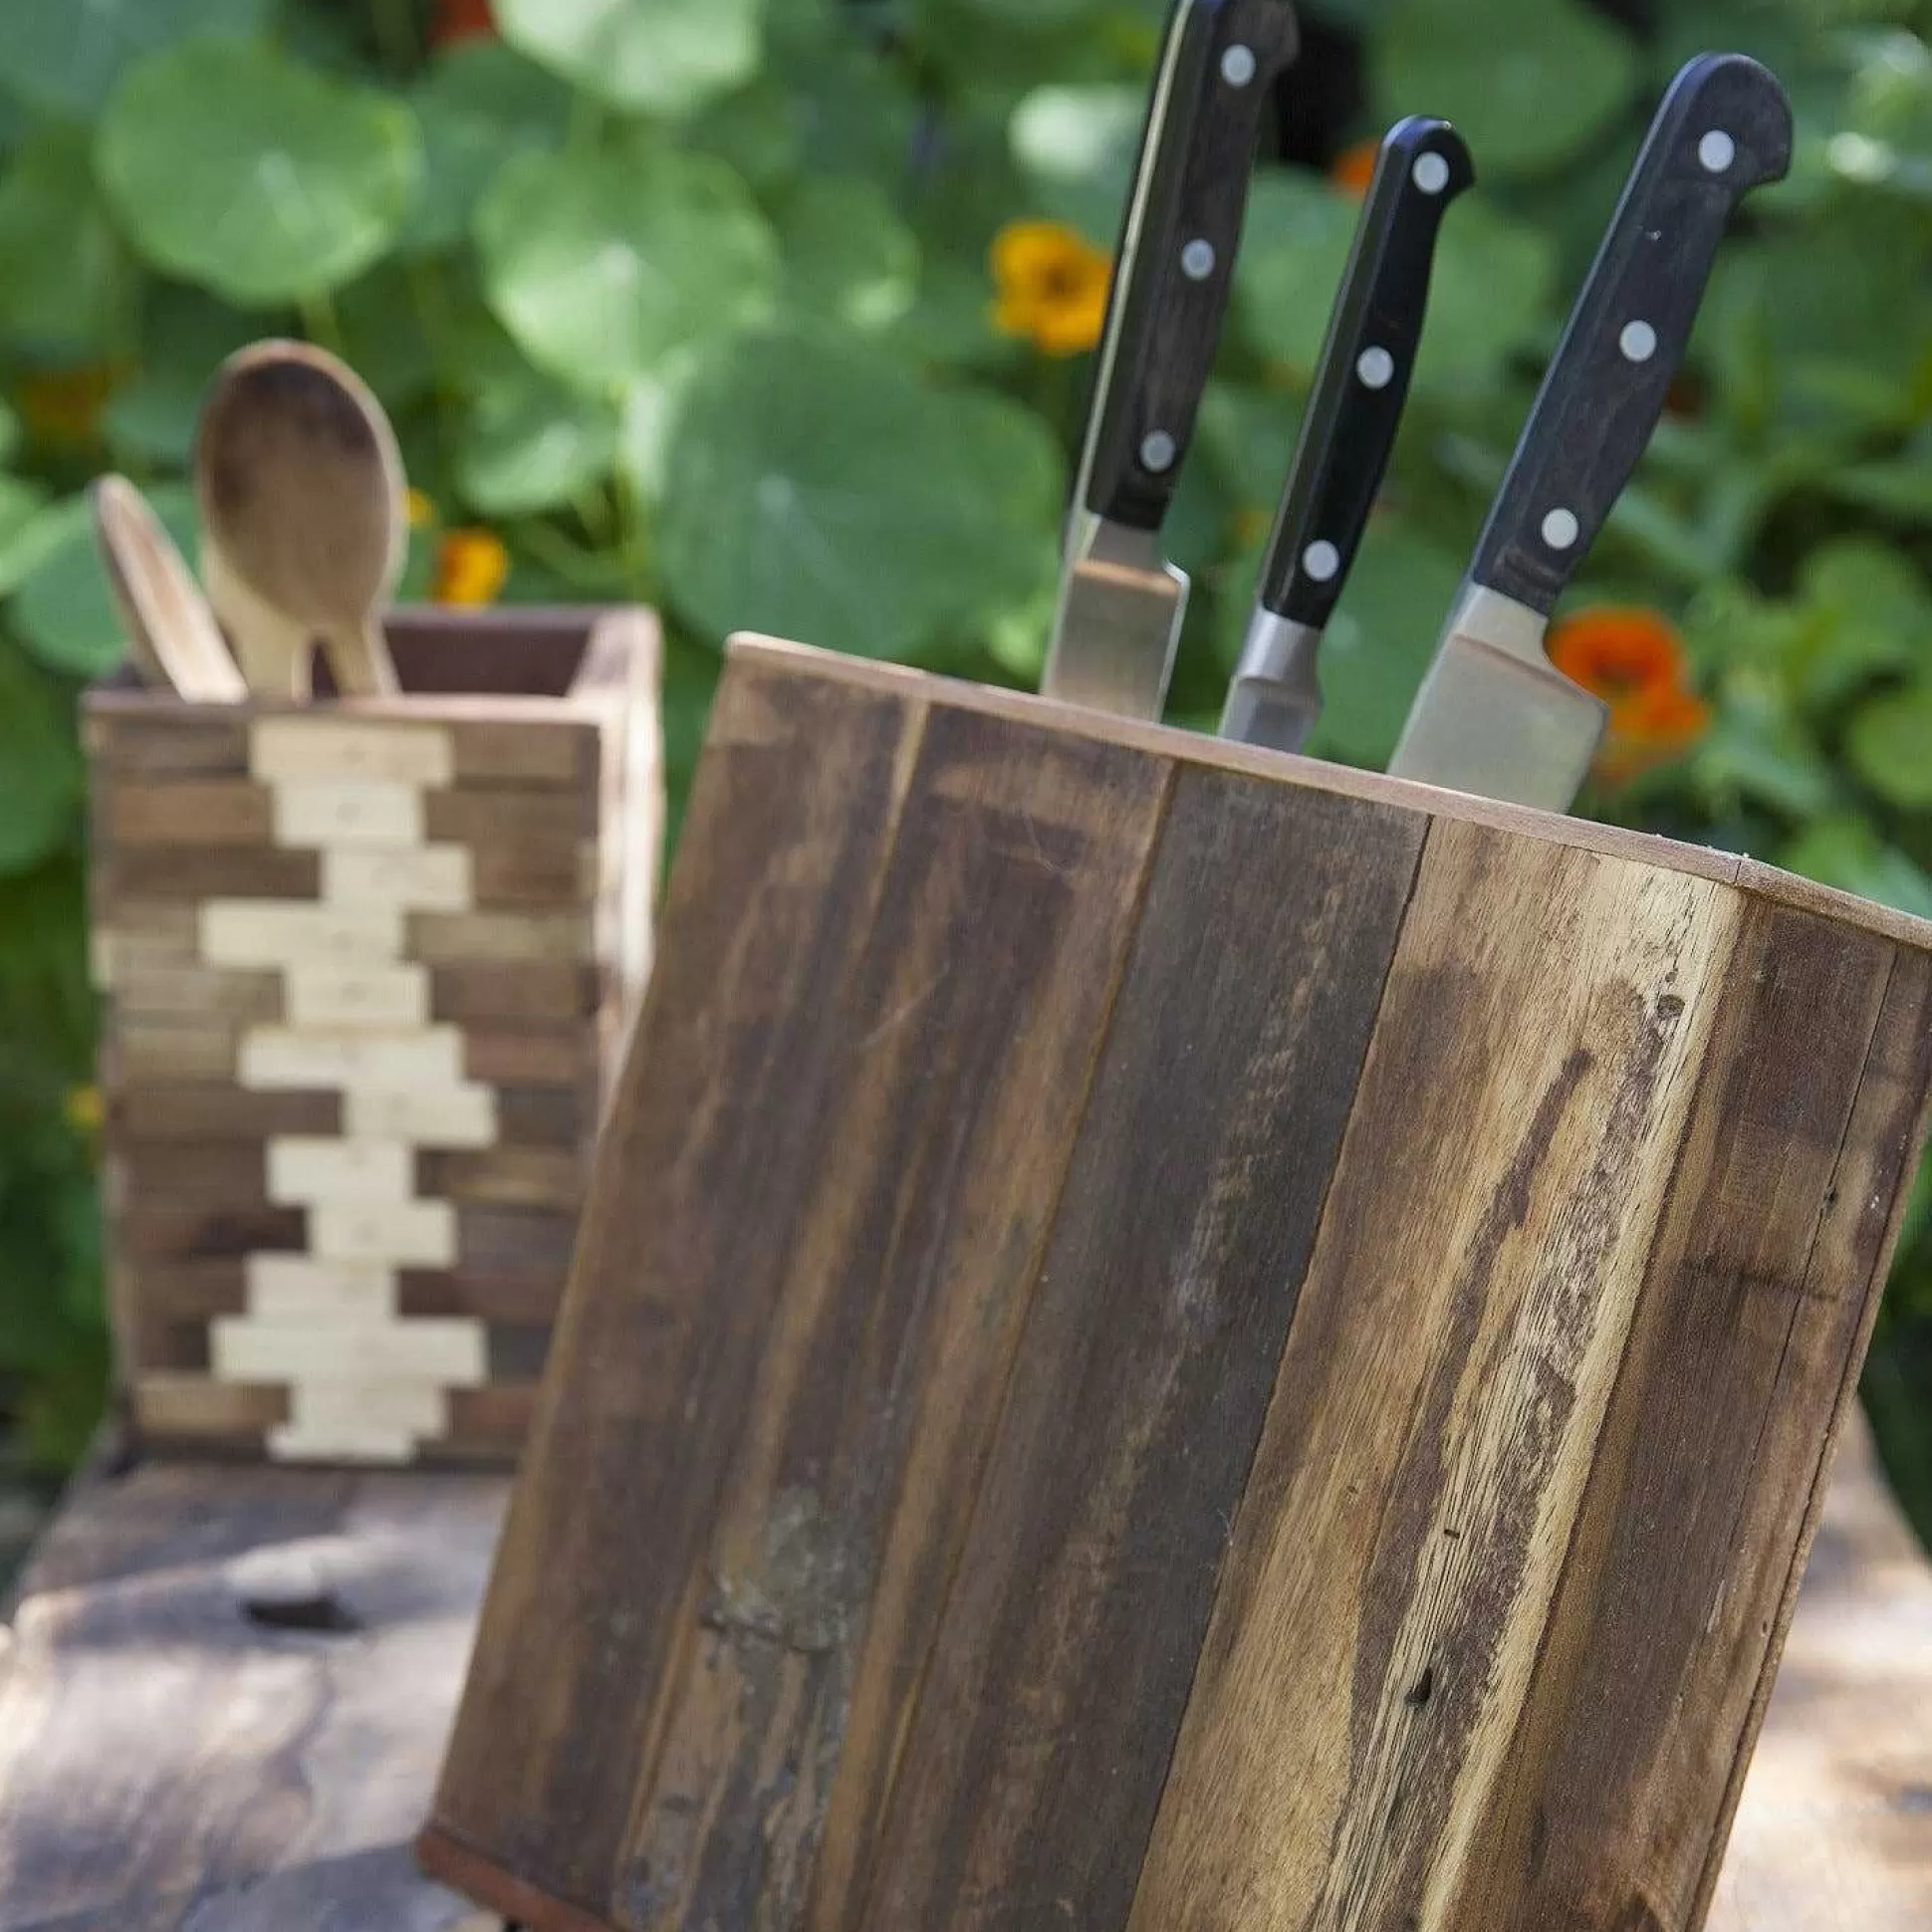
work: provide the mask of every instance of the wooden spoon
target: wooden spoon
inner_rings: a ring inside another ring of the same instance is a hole
[[[144,679],[193,702],[234,703],[244,700],[248,690],[210,608],[170,537],[139,490],[123,476],[110,474],[99,478],[89,492],[96,535],[112,594]]]
[[[195,483],[204,530],[203,572],[212,602],[229,629],[247,686],[259,695],[303,699],[312,694],[314,643],[326,650],[338,689],[346,696],[393,693],[398,686],[379,620],[404,562],[407,529],[404,475],[391,426],[372,393],[340,360],[308,344],[272,340],[245,349],[222,364],[202,412],[195,447]]]

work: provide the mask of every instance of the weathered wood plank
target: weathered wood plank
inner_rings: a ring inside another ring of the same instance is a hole
[[[792,1921],[803,1900],[844,1754],[860,1650],[876,1615],[889,1642],[917,1657],[928,1645],[957,1556],[1133,931],[1167,789],[1164,768],[1018,727],[950,714],[929,722],[871,934],[841,1028],[818,1190],[796,1240],[734,1474],[711,1543],[687,1587],[683,1652],[653,1729],[659,1741],[615,1878],[614,1919],[639,1928]],[[867,1760],[890,1762],[890,1730],[862,1745]]]
[[[1688,1126],[1617,1387],[1595,1450],[1577,1526],[1516,1730],[1447,1918],[1524,1932],[1566,1922],[1693,1924],[1722,1843],[1722,1812],[1742,1759],[1739,1742],[1770,1666],[1794,1571],[1787,1530],[1807,1514],[1903,1182],[1932,1066],[1927,962],[1870,939],[1851,941],[1798,914],[1763,905],[1748,914],[1719,1020],[1712,1068]],[[1613,1702],[1621,1715],[1613,1726],[1583,1720]],[[1660,1814],[1655,1794],[1679,1795]]]
[[[1422,844],[1419,820],[1343,799],[1304,802],[1252,780],[1193,772],[1180,780],[1149,891],[1141,942],[1127,977],[987,1476],[929,1670],[923,1645],[945,1577],[916,1571],[893,1579],[921,1613],[885,1596],[854,1697],[854,1723],[808,1923],[871,1927],[1123,1923],[1210,1607],[1221,1556],[1259,1434]],[[908,1733],[886,1809],[896,1741]]]
[[[1557,1576],[1562,1538],[1613,1380],[1648,1245],[1733,939],[1737,900],[1705,882],[1438,820],[1433,830],[1232,1547],[1130,1921],[1137,1932],[1287,1932],[1328,1925],[1448,1925],[1424,1884],[1451,1876],[1515,1717]]]
[[[541,1409],[437,1802],[444,1834],[489,1848],[553,1897],[603,1912],[630,1813],[630,1791],[610,1768],[634,1763],[688,1576],[707,1544],[717,1500],[739,1437],[793,1230],[806,1206],[825,1139],[823,1104],[833,1027],[866,934],[922,713],[890,699],[862,702],[759,675],[728,676],[720,692],[663,918],[675,937],[653,979],[584,1221],[576,1268],[622,1291],[571,1298],[554,1346],[552,1386],[571,1385],[571,1402]],[[613,1549],[605,1530],[611,1511],[652,1530]],[[557,1815],[575,1820],[567,1843],[548,1824]]]
[[[0,1932],[328,1932],[377,1926],[400,1932],[479,1932],[495,1923],[414,1873],[408,1850],[460,1676],[469,1617],[481,1589],[503,1499],[499,1480],[375,1478],[227,1469],[149,1467],[84,1492],[64,1513],[25,1580],[0,1668]],[[299,1617],[304,1602],[334,1607],[346,1627],[314,1631],[251,1620],[250,1603]]]

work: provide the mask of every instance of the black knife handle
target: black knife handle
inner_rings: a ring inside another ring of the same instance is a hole
[[[1296,17],[1287,0],[1178,0],[1169,23],[1137,174],[1119,244],[1078,500],[1097,516],[1144,530],[1158,529],[1172,498],[1218,344],[1232,283],[1259,136],[1276,78],[1293,58],[1300,40]]]
[[[1564,333],[1478,546],[1473,581],[1548,614],[1578,568],[1647,446],[1688,344],[1717,249],[1737,204],[1750,189],[1786,175],[1793,153],[1791,102],[1772,73],[1743,55],[1701,55],[1680,73],[1663,102],[1571,318]]]
[[[1445,209],[1476,180],[1467,143],[1449,122],[1414,117],[1394,126],[1382,143],[1321,360],[1262,577],[1260,601],[1269,611],[1319,631],[1326,627],[1341,594],[1387,468],[1408,392],[1422,332],[1436,245]]]

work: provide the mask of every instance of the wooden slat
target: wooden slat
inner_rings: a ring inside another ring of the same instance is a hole
[[[507,851],[553,852],[595,835],[598,829],[596,793],[545,793],[483,787],[425,795],[424,835],[431,842],[464,845],[480,850],[492,846]]]
[[[232,845],[111,846],[96,856],[93,881],[97,903],[111,922],[124,901],[192,902],[211,897],[297,900],[318,898],[321,887],[321,856],[316,850],[291,850],[269,845]]]
[[[116,780],[97,787],[93,806],[97,833],[117,847],[165,846],[266,846],[273,843],[273,799],[268,787],[241,780],[207,780],[169,784],[140,784]]]
[[[591,1162],[586,1155],[575,1150],[501,1147],[471,1152],[420,1150],[415,1157],[417,1194],[506,1207],[559,1208],[574,1211],[581,1205],[588,1183]]]
[[[215,1381],[206,1376],[147,1372],[136,1376],[129,1401],[136,1426],[150,1439],[180,1441],[259,1440],[263,1433],[287,1419],[287,1390]]]
[[[1236,1515],[1215,1608],[1130,1918],[1134,1932],[1285,1932],[1340,1923],[1449,1927],[1441,1909],[1510,1738],[1643,1275],[1649,1235],[1722,996],[1739,901],[1707,882],[1440,820],[1434,826],[1243,1507]]]
[[[544,1026],[590,1018],[597,1013],[603,989],[597,968],[567,961],[501,962],[470,960],[432,968],[430,1002],[433,1019],[469,1027],[494,1022]]]
[[[225,1081],[128,1083],[112,1092],[110,1106],[116,1132],[135,1140],[156,1139],[260,1140],[276,1134],[333,1135],[343,1131],[343,1096],[333,1091],[249,1091]]]
[[[118,1217],[117,1230],[125,1253],[136,1261],[186,1262],[237,1257],[256,1252],[302,1252],[308,1247],[308,1214],[300,1208],[232,1206],[147,1201],[129,1207]]]
[[[487,1322],[514,1324],[553,1321],[565,1286],[563,1273],[403,1270],[398,1280],[398,1309],[404,1317],[470,1316]]]
[[[84,738],[91,759],[118,775],[139,780],[236,777],[247,774],[249,757],[248,722],[205,707],[197,713],[157,716],[116,712],[92,706],[84,722]]]
[[[812,1926],[1121,1924],[1183,1709],[1227,1532],[1251,1463],[1422,844],[1422,826],[1384,808],[1327,799],[1316,807],[1250,780],[1196,772],[1181,780],[1149,893],[1143,942],[1127,979],[987,1477],[929,1670],[925,1654],[945,1573],[902,1563],[857,1678],[852,1728],[808,1922]],[[944,1467],[924,1471],[920,1513],[959,1507]]]
[[[595,1082],[597,1073],[597,1042],[594,1033],[583,1027],[519,1025],[515,1029],[472,1025],[464,1029],[464,1074],[468,1080],[493,1087],[539,1088],[551,1087],[581,1088]]]
[[[1689,1124],[1617,1389],[1590,1467],[1579,1526],[1497,1789],[1471,1841],[1451,1918],[1524,1931],[1576,1918],[1627,1919],[1640,1904],[1666,1926],[1691,1924],[1722,1844],[1721,1817],[1740,1759],[1739,1740],[1765,1680],[1795,1574],[1785,1527],[1805,1518],[1885,1238],[1932,1070],[1927,961],[1909,957],[1888,999],[1893,950],[1876,939],[1851,943],[1812,920],[1766,905],[1750,915],[1714,1047],[1719,1059]],[[1613,1700],[1621,1716],[1614,1726],[1582,1721]],[[1655,1793],[1680,1794],[1660,1816]]]
[[[629,1814],[629,1794],[608,1775],[635,1751],[685,1580],[699,1556],[743,1417],[793,1225],[805,1206],[823,1127],[827,1029],[795,1025],[794,1016],[836,1014],[868,929],[880,866],[891,844],[902,747],[916,741],[920,719],[892,701],[859,704],[750,677],[725,687],[714,713],[711,751],[696,782],[664,918],[678,936],[652,981],[630,1066],[650,1074],[618,1090],[576,1264],[593,1278],[617,1269],[634,1292],[568,1302],[553,1354],[576,1393],[568,1408],[541,1412],[441,1787],[437,1814],[451,1830],[481,1845],[527,1844],[534,1875],[552,1895],[602,1909]],[[654,1524],[630,1562],[611,1563],[603,1521],[616,1485],[630,1519]],[[730,1313],[717,1324],[703,1283],[728,1277],[736,1285]],[[569,1845],[521,1822],[558,1815],[581,1821]],[[629,1452],[643,1441],[665,1446],[650,1459]],[[607,1444],[588,1466],[576,1445]],[[648,1333],[652,1343],[639,1353],[625,1338]]]
[[[844,1030],[815,1208],[801,1226],[718,1528],[686,1586],[687,1652],[660,1713],[661,1738],[614,1880],[619,1923],[706,1926],[742,1910],[756,1869],[756,1916],[787,1924],[805,1897],[844,1741],[861,1649],[875,1613],[906,1626],[885,1638],[917,1665],[952,1570],[1086,1103],[1106,1016],[1129,949],[1168,786],[1162,767],[1003,725],[949,714],[930,723]],[[1001,961],[999,974],[957,970],[961,956]],[[890,1728],[868,1748],[889,1759]]]

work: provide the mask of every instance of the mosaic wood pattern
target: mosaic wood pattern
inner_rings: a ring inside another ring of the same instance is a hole
[[[557,1343],[423,1853],[430,1868],[541,1932],[1465,1932],[1594,1926],[1689,1932],[1703,1919],[1920,1144],[1932,1077],[1932,927],[1722,854],[759,640],[741,640],[726,671],[664,914],[664,951],[612,1108]]]
[[[109,1114],[110,1232],[124,1380],[133,1423],[147,1443],[298,1461],[383,1463],[507,1458],[519,1446],[566,1278],[607,1073],[642,984],[661,817],[654,714],[655,632],[640,612],[602,616],[398,617],[390,626],[405,696],[304,708],[187,706],[143,692],[97,692],[86,717],[94,780],[96,980],[105,997],[103,1076]]]

